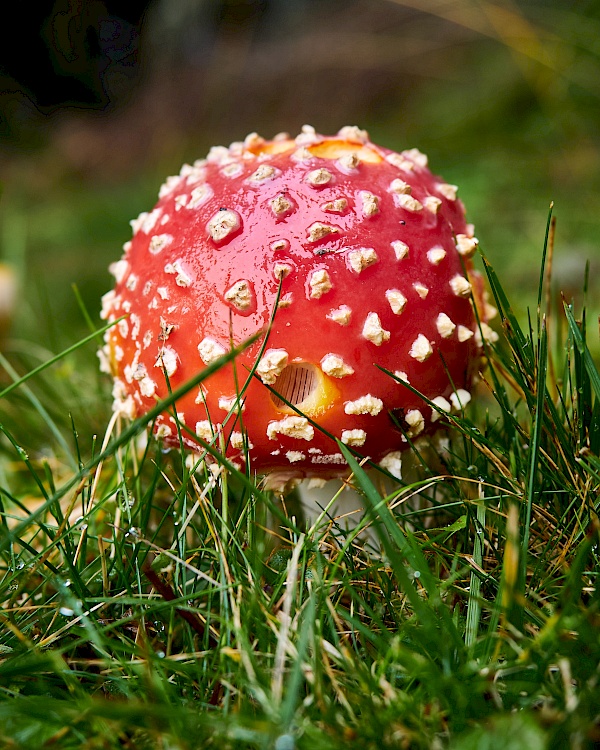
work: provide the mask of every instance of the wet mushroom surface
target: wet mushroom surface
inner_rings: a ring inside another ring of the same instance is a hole
[[[193,435],[210,442],[219,435],[229,459],[260,474],[276,473],[288,478],[341,476],[348,470],[333,436],[399,476],[400,456],[411,439],[436,429],[441,413],[465,407],[481,356],[481,334],[492,336],[480,278],[470,260],[478,245],[455,188],[430,172],[425,155],[414,149],[397,153],[372,143],[365,131],[348,126],[333,136],[322,136],[306,125],[296,139],[282,134],[269,141],[251,133],[245,141],[211,149],[208,155],[164,182],[155,207],[132,222],[133,238],[125,244],[122,258],[110,266],[117,284],[103,299],[103,317],[110,322],[126,316],[108,331],[101,357],[103,368],[114,376],[114,409],[131,419],[140,416],[214,360],[268,325],[275,309],[270,333],[176,402],[177,420],[166,412],[155,421],[154,432],[167,446],[179,444],[177,421],[186,428],[180,433],[188,448],[201,449]],[[407,381],[436,405],[434,409],[401,383]]]

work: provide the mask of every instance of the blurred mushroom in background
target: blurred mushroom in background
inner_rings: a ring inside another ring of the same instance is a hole
[[[2,346],[9,332],[14,315],[16,306],[18,288],[17,275],[15,269],[10,265],[0,262],[0,346]]]

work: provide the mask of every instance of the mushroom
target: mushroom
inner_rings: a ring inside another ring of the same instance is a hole
[[[19,294],[17,274],[12,266],[4,263],[0,262],[0,344],[9,332],[16,307]]]
[[[481,330],[489,331],[481,281],[470,260],[478,245],[454,187],[428,171],[427,157],[414,148],[398,153],[372,143],[364,130],[346,126],[334,136],[322,136],[306,125],[295,139],[283,133],[268,141],[252,133],[245,141],[211,149],[207,157],[184,167],[161,187],[157,206],[132,222],[133,238],[125,244],[123,257],[110,267],[117,284],[104,298],[102,317],[117,324],[108,330],[101,357],[105,369],[114,376],[114,409],[130,418],[138,417],[213,361],[260,330],[269,333],[176,402],[177,419],[165,412],[154,422],[154,433],[168,446],[179,445],[179,432],[188,448],[199,450],[197,438],[225,446],[225,455],[240,466],[249,461],[252,472],[288,479],[341,477],[348,469],[335,438],[399,476],[401,453],[413,438],[435,430],[443,413],[464,407],[481,357]],[[427,403],[403,383],[409,383],[432,403]]]

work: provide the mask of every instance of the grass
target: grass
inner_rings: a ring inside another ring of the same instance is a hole
[[[501,340],[490,348],[478,395],[463,414],[445,417],[444,439],[414,445],[414,479],[391,489],[341,444],[367,511],[357,530],[346,530],[342,521],[324,512],[312,526],[290,512],[294,498],[280,499],[221,459],[219,472],[145,439],[146,419],[128,425],[107,419],[108,385],[95,372],[92,335],[58,355],[36,349],[2,354],[0,461],[0,746],[8,748],[257,748],[394,748],[509,749],[591,748],[600,743],[600,620],[598,491],[600,486],[600,376],[587,344],[590,331],[585,311],[551,297],[552,227],[550,222],[541,265],[538,305],[522,328],[494,269],[483,259],[500,317]],[[366,545],[356,531],[369,523],[375,543]],[[176,392],[155,413],[176,401]],[[218,458],[218,445],[206,447]]]

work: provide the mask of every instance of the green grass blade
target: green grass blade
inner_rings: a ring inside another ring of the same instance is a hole
[[[472,647],[476,641],[479,629],[481,613],[481,604],[480,600],[481,590],[481,580],[478,573],[473,571],[470,576],[469,596],[467,610],[465,629],[465,646]],[[476,508],[476,518],[475,537],[473,553],[473,558],[475,563],[479,568],[483,568],[483,559],[484,537],[486,525],[486,508],[483,502],[480,501]]]
[[[570,332],[578,352],[582,356],[584,365],[588,376],[596,399],[600,399],[600,375],[578,325],[574,317],[570,305],[565,303],[564,309]]]
[[[71,354],[92,341],[97,341],[97,337],[100,336],[119,322],[118,320],[99,329],[93,333],[85,337],[72,346],[68,347],[60,353],[44,362],[16,380],[10,385],[4,388],[0,393],[0,399],[5,397],[14,390],[22,385],[29,380],[53,365],[59,362]],[[4,357],[1,361],[5,362]]]
[[[526,579],[526,569],[527,565],[533,502],[536,496],[542,491],[536,479],[538,469],[540,454],[542,430],[544,422],[544,405],[547,393],[546,386],[547,358],[547,329],[544,317],[542,322],[537,365],[536,392],[536,408],[531,420],[533,420],[529,448],[529,462],[527,480],[522,539],[521,568],[521,579],[523,586]]]

